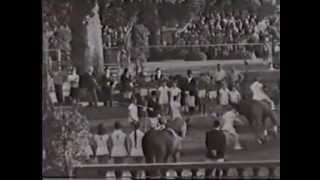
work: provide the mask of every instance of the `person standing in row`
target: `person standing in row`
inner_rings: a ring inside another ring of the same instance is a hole
[[[58,104],[62,104],[64,102],[63,93],[63,83],[65,82],[66,76],[66,75],[61,68],[61,65],[60,67],[59,65],[57,70],[53,72],[53,76],[54,86],[57,102]]]
[[[129,113],[129,117],[128,119],[129,123],[134,125],[135,124],[139,122],[138,109],[137,103],[137,99],[135,97],[131,99],[131,103],[128,108]]]
[[[144,134],[140,129],[140,122],[135,122],[133,126],[134,130],[129,134],[129,144],[128,146],[130,150],[130,152],[129,154],[132,159],[133,162],[136,163],[142,163],[144,157],[142,147],[142,139],[144,135]]]
[[[159,95],[159,104],[161,107],[161,111],[163,115],[167,115],[169,111],[168,109],[169,101],[169,89],[165,81],[163,81],[161,85],[158,89]]]
[[[188,70],[187,73],[187,84],[186,89],[188,93],[187,92],[186,99],[188,112],[192,115],[195,113],[196,102],[197,98],[197,92],[196,81],[193,76],[193,74],[191,70]]]
[[[72,68],[72,72],[69,76],[68,74],[68,82],[69,82],[71,87],[70,92],[70,96],[72,100],[73,103],[75,104],[79,103],[79,82],[80,78],[75,67]]]
[[[230,92],[229,90],[229,100],[231,105],[234,105],[239,103],[241,99],[241,96],[239,92],[234,85],[233,87],[230,88],[232,88]]]
[[[142,139],[144,135],[144,134],[140,129],[140,122],[136,122],[133,124],[134,130],[129,134],[129,138],[128,145],[130,151],[129,155],[133,163],[143,163],[144,159],[144,156],[142,148]],[[133,174],[134,177],[139,176],[137,177],[142,177],[142,171],[138,171],[137,174]]]
[[[121,90],[121,94],[123,94],[123,98],[126,100],[129,100],[131,98],[132,88],[131,76],[130,76],[128,68],[125,68],[123,72],[123,73],[120,78]]]
[[[199,111],[202,116],[205,116],[206,115],[206,111],[207,107],[206,108],[207,99],[207,95],[208,83],[205,78],[205,75],[203,74],[200,75],[200,80],[198,82],[198,87],[199,91],[198,89],[199,106]]]
[[[125,159],[128,155],[128,147],[126,142],[127,140],[127,135],[122,131],[122,127],[120,123],[121,122],[116,121],[114,125],[115,130],[112,133],[110,137],[109,146],[111,150],[111,158],[113,159],[113,163],[117,164],[121,164],[125,162]],[[116,178],[121,178],[122,174],[121,171],[116,171],[115,174]]]
[[[170,102],[170,106],[172,114],[172,120],[175,120],[176,118],[180,118],[182,119],[181,111],[182,111],[180,102],[179,101],[178,96],[174,96],[173,99],[173,100],[174,101]]]
[[[105,107],[112,107],[112,93],[113,83],[114,83],[112,79],[111,78],[111,73],[109,67],[106,67],[105,69],[105,73],[101,78],[101,93],[103,102]]]
[[[229,86],[228,86],[231,90],[231,87],[234,87],[239,88],[240,87],[240,83],[242,82],[244,78],[242,74],[233,67],[230,72],[228,79]]]
[[[96,150],[96,154],[95,154],[97,158],[99,164],[100,163],[108,163],[109,151],[107,143],[109,139],[109,135],[106,132],[105,127],[104,129],[103,124],[99,124],[97,128],[97,133],[98,134],[94,135],[94,139],[97,146]]]
[[[217,64],[217,68],[214,74],[215,82],[216,87],[217,85],[217,94],[218,104],[220,104],[219,99],[220,101],[220,89],[223,88],[223,84],[225,83],[226,76],[226,72],[221,68],[220,64]]]
[[[218,101],[220,105],[225,106],[229,105],[229,91],[225,84],[223,84],[221,89],[218,91],[219,93],[218,97],[219,101]]]
[[[173,97],[176,96],[177,96],[180,103],[181,94],[181,90],[177,85],[177,81],[174,81],[172,87],[170,89],[170,102],[174,101],[173,100]]]
[[[83,76],[83,80],[84,86],[87,90],[87,93],[89,101],[89,106],[93,106],[97,107],[98,105],[98,98],[97,91],[99,88],[99,86],[96,80],[94,73],[94,69],[91,65],[88,69],[88,70]]]
[[[159,104],[158,105],[157,95],[156,91],[152,91],[151,93],[151,97],[148,102],[148,116],[150,120],[150,122],[151,128],[156,129],[159,124],[159,120],[160,112],[161,108]]]

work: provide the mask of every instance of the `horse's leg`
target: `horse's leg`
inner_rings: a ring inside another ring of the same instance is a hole
[[[249,121],[251,121],[250,125],[255,137],[256,141],[260,144],[262,144],[263,143],[261,139],[260,132],[260,126],[261,118],[254,118]]]
[[[272,137],[276,138],[277,136],[278,131],[278,127],[277,123],[278,125],[277,121],[276,112],[272,111],[271,110],[269,117],[273,125],[273,134],[274,136]]]
[[[156,163],[164,163],[167,155],[167,152],[166,152],[162,150],[160,150],[160,151],[156,153]],[[157,170],[153,173],[155,173],[155,176],[159,177],[163,178],[161,177],[166,177],[166,170]]]
[[[144,151],[145,161],[147,163],[154,163],[154,158],[153,153],[145,153]],[[150,171],[146,170],[148,171],[145,171],[145,176],[148,177],[152,176],[153,174],[153,172],[149,170]]]

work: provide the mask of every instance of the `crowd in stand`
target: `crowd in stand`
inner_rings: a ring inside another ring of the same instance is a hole
[[[237,46],[235,45],[199,48],[195,52],[202,53],[200,57],[178,56],[184,59],[221,59],[238,59],[260,57],[264,57],[270,55],[270,44],[268,45],[271,41],[280,39],[278,23],[274,18],[261,18],[254,14],[250,14],[239,11],[223,11],[221,12],[206,12],[201,14],[197,19],[190,22],[184,30],[179,32],[175,33],[174,41],[170,44],[164,39],[161,45],[201,45],[213,44],[236,43],[266,43],[266,45],[247,46]],[[43,6],[43,17],[44,27],[49,37],[49,49],[62,49],[62,59],[68,60],[70,56],[70,49],[71,33],[69,25],[70,18],[70,8],[68,3],[61,4],[44,1]],[[132,11],[133,7],[138,6],[143,2],[140,1],[120,1],[108,6],[102,13],[101,18],[104,48],[119,47],[124,47],[126,37],[128,37],[128,32],[130,28],[129,21],[127,15],[131,13],[124,14],[120,12],[121,9],[127,11]],[[184,50],[180,49],[178,54],[192,53],[193,49],[185,48]],[[172,55],[172,59],[176,55]],[[186,51],[185,53],[180,51]]]
[[[176,34],[176,44],[181,45],[202,45],[215,44],[238,43],[266,43],[271,42],[271,40],[279,39],[279,33],[274,26],[274,19],[267,19],[269,18],[260,19],[254,14],[247,14],[247,15],[240,11],[235,11],[233,12],[211,13],[202,14],[198,21],[194,21],[188,24],[182,32]],[[214,59],[220,57],[231,57],[229,58],[242,57],[247,58],[251,56],[253,51],[255,56],[262,57],[264,52],[264,46],[242,46],[230,45],[228,46],[220,46],[209,48],[201,48],[202,51],[206,53],[207,59]]]

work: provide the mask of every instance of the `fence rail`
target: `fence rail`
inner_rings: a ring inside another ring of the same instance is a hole
[[[227,172],[231,169],[236,169],[237,174],[236,177],[244,177],[244,170],[251,169],[252,173],[251,177],[258,177],[261,168],[266,168],[268,172],[268,177],[273,178],[279,178],[279,175],[276,174],[276,169],[280,167],[280,160],[271,160],[267,161],[241,161],[219,162],[192,162],[170,163],[138,164],[96,164],[80,165],[75,167],[73,172],[75,177],[80,178],[101,178],[106,177],[106,174],[112,172],[116,172],[120,173],[129,172],[132,179],[133,178],[137,177],[137,172],[142,172],[160,170],[161,172],[165,172],[172,171],[176,172],[176,178],[183,178],[182,171],[188,171],[191,173],[191,177],[198,177],[199,170],[204,169],[205,171],[205,177],[213,177],[218,175],[211,175],[218,170],[221,171],[220,176],[225,177],[229,177]]]

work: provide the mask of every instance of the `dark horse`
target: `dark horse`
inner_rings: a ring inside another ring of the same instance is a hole
[[[267,119],[270,119],[273,125],[273,130],[275,135],[277,132],[277,119],[275,113],[271,108],[271,105],[266,101],[259,101],[247,98],[240,101],[239,104],[232,106],[240,113],[238,114],[242,115],[247,118],[248,121],[256,137],[256,140],[260,143],[267,139],[266,138],[268,134],[266,123]],[[264,133],[262,137],[260,133],[263,129]]]
[[[181,139],[185,136],[186,132],[186,124],[184,120],[180,119],[176,119],[176,120],[168,122],[165,129],[161,130],[157,130],[151,129],[146,132],[142,140],[142,145],[143,151],[145,158],[146,163],[164,163],[168,162],[169,157],[172,157],[174,162],[178,162],[180,158],[181,143]],[[149,176],[157,177],[166,175],[163,171],[161,174],[159,170],[153,171],[147,171],[145,175]]]

